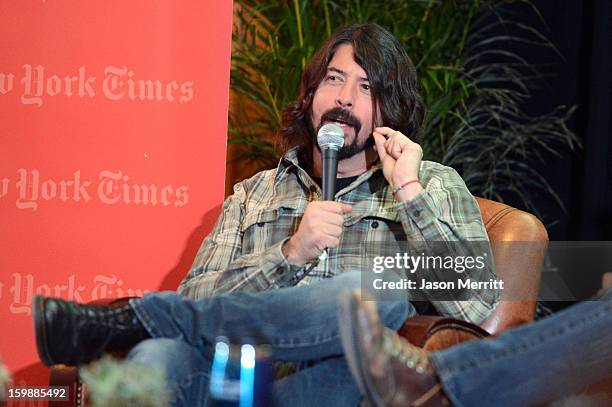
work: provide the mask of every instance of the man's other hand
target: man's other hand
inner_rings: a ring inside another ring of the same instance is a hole
[[[399,187],[410,181],[418,180],[421,161],[423,153],[419,144],[415,143],[400,132],[387,127],[378,127],[374,129],[373,135],[376,146],[376,150],[382,163],[384,176],[394,190]],[[423,189],[419,182],[415,182],[397,192],[396,197],[400,202],[410,200],[419,194]]]
[[[339,202],[329,201],[312,201],[307,206],[303,217],[297,231],[286,243],[282,249],[283,253],[289,262],[295,265],[301,266],[315,259],[327,248],[333,248],[338,246],[343,229],[344,215],[352,210],[351,206]]]

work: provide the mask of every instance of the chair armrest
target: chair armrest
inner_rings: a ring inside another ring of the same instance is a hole
[[[429,351],[435,351],[445,349],[463,342],[472,340],[485,338],[491,335],[488,332],[476,325],[465,321],[449,318],[437,316],[428,316],[421,315],[408,318],[399,331],[399,335],[403,337],[413,344]]]

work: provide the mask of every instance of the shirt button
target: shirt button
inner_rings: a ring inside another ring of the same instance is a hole
[[[421,213],[421,211],[419,210],[415,210],[413,213],[413,214],[415,217],[419,217]]]
[[[374,229],[378,228],[379,224],[378,221],[374,221],[373,223],[372,221],[371,227]]]

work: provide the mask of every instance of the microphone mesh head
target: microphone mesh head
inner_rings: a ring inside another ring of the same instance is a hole
[[[332,123],[329,123],[322,126],[318,132],[317,136],[317,140],[318,144],[321,149],[329,148],[330,149],[339,150],[344,144],[344,133],[340,126]]]

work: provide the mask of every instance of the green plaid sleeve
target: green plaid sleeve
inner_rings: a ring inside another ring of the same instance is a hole
[[[464,182],[454,169],[430,162],[424,162],[421,171],[420,178],[425,190],[411,201],[397,204],[396,209],[406,234],[415,240],[426,242],[454,242],[448,246],[452,256],[477,256],[483,253],[475,253],[476,247],[480,250],[484,246],[487,253],[487,263],[478,279],[484,281],[496,277],[491,250],[479,207],[475,199],[467,188]],[[431,301],[440,314],[466,320],[478,324],[488,317],[497,304],[498,290],[483,289],[470,292],[472,301],[438,301],[432,296]],[[478,246],[469,242],[479,242]]]
[[[291,285],[292,278],[301,268],[290,264],[283,254],[281,249],[285,239],[267,248],[261,253],[242,254],[242,243],[241,224],[244,218],[247,196],[243,182],[234,187],[234,194],[227,198],[224,203],[221,214],[214,228],[201,245],[191,270],[178,288],[179,293],[193,299],[204,298],[223,293],[239,291],[256,292]]]

